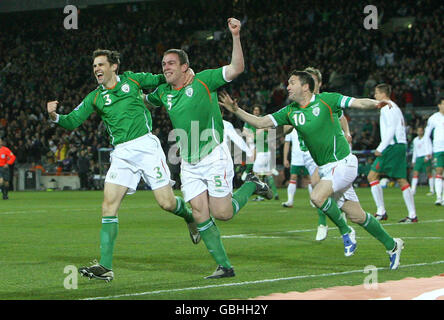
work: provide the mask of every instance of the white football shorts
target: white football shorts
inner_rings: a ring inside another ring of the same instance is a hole
[[[181,165],[181,180],[182,184],[181,189],[184,196],[184,200],[187,202],[207,190],[210,197],[224,197],[232,193],[234,172],[233,162],[228,148],[225,143],[221,143],[209,154],[200,161],[198,163],[192,164],[182,160]]]
[[[105,183],[111,183],[128,187],[127,194],[132,194],[136,192],[141,177],[153,190],[160,188],[169,184],[173,185],[175,182],[170,180],[170,171],[166,161],[166,158],[159,140],[155,135],[148,133],[148,134],[127,142],[123,143],[117,145],[110,155],[110,160],[111,164],[105,179]]]

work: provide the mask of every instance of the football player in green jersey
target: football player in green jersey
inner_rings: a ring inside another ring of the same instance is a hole
[[[183,50],[171,49],[165,52],[162,61],[162,67],[167,83],[161,85],[146,97],[147,103],[154,107],[165,107],[171,120],[180,149],[182,190],[185,201],[190,202],[194,218],[198,225],[198,229],[204,242],[217,265],[216,271],[206,279],[229,277],[235,276],[234,270],[228,258],[221,240],[220,233],[212,217],[221,220],[230,220],[247,203],[248,199],[253,193],[262,194],[270,199],[272,195],[271,190],[255,176],[250,176],[242,186],[232,195],[234,171],[232,159],[227,144],[223,143],[223,122],[217,96],[217,89],[235,79],[244,69],[244,61],[240,39],[241,22],[234,18],[228,18],[228,28],[232,35],[233,45],[231,63],[221,68],[204,70],[196,74],[193,82],[189,86],[184,85],[184,75],[189,66],[188,56]]]
[[[257,128],[269,128],[284,125],[292,125],[298,132],[319,168],[320,180],[311,193],[311,201],[329,216],[336,216],[341,214],[336,201],[344,201],[342,209],[351,221],[360,225],[374,237],[382,243],[386,249],[390,260],[390,269],[397,269],[399,265],[401,252],[403,248],[403,241],[398,238],[392,238],[372,215],[363,210],[355,193],[351,186],[357,175],[358,160],[351,152],[349,145],[341,129],[338,118],[337,113],[340,108],[352,107],[361,109],[380,108],[387,105],[387,101],[379,101],[371,99],[357,99],[336,93],[325,92],[318,94],[314,94],[314,79],[308,72],[295,70],[290,75],[287,88],[291,104],[274,113],[261,117],[257,117],[244,111],[228,96],[221,95],[220,104],[244,121],[249,123]],[[349,237],[349,245],[344,250],[354,250],[356,245],[355,240]]]
[[[141,177],[151,186],[156,200],[161,208],[185,219],[188,226],[193,243],[199,243],[200,237],[191,210],[187,207],[183,198],[175,196],[171,187],[170,172],[166,163],[166,159],[158,138],[152,134],[152,123],[151,116],[143,101],[142,89],[152,89],[165,81],[164,75],[154,75],[150,73],[140,73],[126,72],[121,75],[117,75],[120,62],[119,53],[115,51],[97,49],[93,54],[93,72],[99,85],[95,90],[88,94],[81,104],[68,114],[60,115],[56,112],[58,101],[51,101],[47,103],[47,110],[52,121],[66,129],[73,130],[79,126],[94,112],[100,115],[102,120],[105,125],[114,149],[111,154],[111,164],[105,179],[104,192],[104,199],[102,205],[102,226],[100,234],[100,261],[89,267],[80,267],[79,272],[84,276],[109,281],[115,277],[112,268],[113,249],[118,232],[118,210],[125,194],[135,193]],[[191,70],[187,74],[195,74]]]

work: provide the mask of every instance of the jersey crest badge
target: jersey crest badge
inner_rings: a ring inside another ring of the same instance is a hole
[[[127,84],[123,84],[125,85],[122,85],[121,89],[124,93],[128,93],[130,90],[130,86]]]
[[[188,97],[192,97],[193,93],[193,89],[192,87],[188,87],[185,91],[185,92]]]
[[[315,107],[312,112],[314,116],[317,116],[315,117],[319,116],[320,110],[320,108],[319,107]]]

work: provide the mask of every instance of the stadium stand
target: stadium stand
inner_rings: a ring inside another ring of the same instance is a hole
[[[444,68],[443,20],[444,4],[438,1],[387,1],[377,5],[380,29],[367,31],[363,26],[365,2],[340,0],[319,2],[286,0],[190,1],[176,0],[173,7],[170,1],[155,1],[139,3],[90,6],[79,10],[79,25],[77,30],[65,30],[63,24],[64,13],[59,9],[9,13],[0,13],[0,134],[4,138],[5,143],[17,156],[16,167],[31,167],[39,163],[50,173],[78,171],[80,150],[86,150],[86,155],[82,157],[82,171],[87,166],[84,157],[90,160],[89,172],[97,174],[100,170],[97,166],[100,149],[111,147],[99,117],[94,115],[75,131],[69,132],[50,123],[46,111],[46,101],[56,99],[61,102],[60,113],[69,113],[96,85],[91,71],[91,53],[98,48],[118,50],[122,55],[121,71],[129,70],[161,73],[160,61],[163,51],[173,47],[185,49],[192,58],[191,65],[195,72],[209,66],[218,67],[230,60],[231,50],[225,26],[227,17],[235,16],[243,21],[242,39],[247,70],[227,89],[247,107],[259,102],[266,107],[266,112],[276,111],[288,103],[285,89],[288,72],[313,65],[323,71],[323,91],[335,91],[358,97],[369,97],[376,83],[387,82],[393,86],[393,98],[404,111],[409,127],[409,143],[413,138],[413,128],[428,117],[442,92]],[[373,150],[379,141],[378,117],[358,113],[347,113],[354,139],[353,150]],[[164,109],[153,111],[153,127],[167,154],[171,143],[167,140],[171,125]],[[244,125],[236,119],[229,118],[238,129]],[[281,163],[281,150],[283,143],[281,138],[277,161]]]

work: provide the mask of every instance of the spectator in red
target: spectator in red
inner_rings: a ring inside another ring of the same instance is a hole
[[[4,139],[0,138],[0,184],[2,191],[3,196],[3,200],[7,200],[8,198],[10,170],[9,171],[9,166],[13,164],[16,158],[16,156],[12,153],[10,149],[3,145],[3,140]]]

